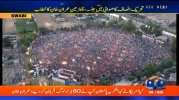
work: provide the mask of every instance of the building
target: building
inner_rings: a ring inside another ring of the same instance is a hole
[[[165,36],[160,36],[156,37],[156,42],[159,43],[163,44],[168,41],[168,38]]]
[[[18,48],[17,47],[17,38],[16,40],[17,36],[14,34],[16,33],[12,34],[9,34],[3,35],[3,39],[4,37],[8,37],[14,49]]]
[[[146,41],[147,42],[155,42],[155,36],[154,35],[144,34],[142,35],[142,39]]]
[[[51,16],[56,23],[64,22],[65,20],[65,16],[66,18],[65,14],[52,14]]]
[[[176,82],[176,73],[171,73],[169,79],[169,81],[173,81]]]
[[[63,68],[60,69],[54,73],[56,74],[52,76],[52,80],[62,83],[64,83],[65,85],[66,80],[70,80],[70,79],[74,81],[77,81],[73,78],[76,73],[77,72],[69,70],[65,69],[61,69]]]

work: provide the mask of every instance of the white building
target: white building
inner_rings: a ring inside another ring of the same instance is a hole
[[[58,70],[56,74],[56,75],[53,76],[52,79],[53,80],[58,82],[65,83],[65,80],[72,79],[73,79],[73,75],[74,76],[76,72],[71,70],[63,69],[62,68]]]
[[[171,73],[170,76],[169,81],[173,81],[176,82],[176,73]]]
[[[163,43],[167,42],[168,38],[164,36],[159,36],[157,37],[156,38],[156,42],[158,43],[165,44]]]
[[[154,42],[155,40],[154,35],[143,34],[142,37],[143,40],[150,42]]]

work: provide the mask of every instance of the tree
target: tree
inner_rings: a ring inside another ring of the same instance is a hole
[[[145,75],[146,76],[148,77],[154,75],[157,71],[157,66],[150,64],[148,65],[147,65],[144,67]]]
[[[50,32],[47,28],[43,27],[39,28],[39,30],[40,34],[44,35],[49,33]]]
[[[147,32],[148,32],[147,26],[146,28],[145,25],[141,25],[140,28],[142,31]]]
[[[157,37],[162,35],[162,30],[159,25],[156,25],[151,22],[150,21],[147,25],[147,27],[144,26],[146,25],[141,25],[140,29],[148,34],[155,34],[156,38]]]
[[[124,31],[130,32],[135,31],[136,27],[134,23],[130,20],[129,21],[123,24],[121,28],[122,28],[123,32]]]
[[[57,32],[61,30],[59,29],[58,27],[56,30]]]
[[[142,36],[143,34],[143,33],[139,31],[136,31],[133,33],[139,36]]]
[[[117,23],[117,20],[111,20],[106,24],[110,27],[114,27]]]
[[[4,37],[3,40],[3,46],[6,47],[12,47],[11,41],[10,41],[9,37]]]
[[[30,44],[30,43],[33,39],[33,37],[25,35],[24,35],[22,36],[21,36],[20,40],[21,44],[26,46],[27,48]]]
[[[167,26],[172,27],[174,27],[175,29],[176,25],[176,22],[173,22]]]
[[[86,27],[88,28],[93,27],[94,23],[93,21],[88,21],[90,20],[86,21]]]
[[[71,28],[63,27],[59,29],[62,31],[69,31],[70,29]]]
[[[161,36],[162,36],[162,30],[160,29],[156,29],[156,27],[153,31],[153,33],[154,33],[156,37]]]
[[[102,21],[98,21],[93,25],[99,28],[104,27],[106,23],[104,21],[100,22]]]
[[[29,46],[32,41],[37,37],[37,34],[35,33],[27,33],[22,35],[21,34],[20,41],[21,45],[21,49],[24,53],[26,50],[25,49]]]
[[[176,73],[176,69],[171,69],[166,72],[170,73]]]
[[[29,61],[26,66],[30,71],[33,67],[31,63]]]
[[[33,85],[33,82],[31,81],[27,84],[29,85]]]
[[[23,31],[19,33],[21,34],[25,34],[27,32],[25,28],[23,28]]]
[[[106,78],[103,78],[102,80],[101,78],[101,82],[103,85],[107,85],[110,81]]]
[[[139,71],[135,73],[135,77],[136,77],[138,81],[141,80],[141,79],[144,75],[145,74],[141,71]]]
[[[163,61],[160,65],[161,69],[164,69],[172,67],[174,63],[172,60],[166,60],[168,61]]]
[[[13,56],[10,56],[6,59],[8,60],[12,60],[13,58]]]
[[[175,61],[176,57],[176,38],[174,38],[173,37],[171,50],[173,54],[173,58]]]
[[[15,63],[11,60],[7,62],[7,65],[13,65]]]
[[[131,81],[135,80],[136,77],[131,75],[129,75],[128,78],[129,81]]]
[[[24,54],[27,50],[27,46],[26,46],[22,44],[21,45],[21,49]]]

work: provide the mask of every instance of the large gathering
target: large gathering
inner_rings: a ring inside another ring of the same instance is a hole
[[[104,85],[108,86],[135,85],[144,85],[146,81],[152,77],[159,77],[166,80],[169,85],[176,83],[176,28],[175,30],[176,22],[176,17],[174,13],[169,16],[162,14],[153,14],[149,15],[143,14],[49,14],[43,13],[41,14],[33,14],[31,19],[11,19],[3,20],[3,58],[2,56],[3,64],[3,84],[8,85],[24,85],[57,86],[72,85],[83,86],[87,85],[97,86]]]
[[[125,76],[135,71],[140,70],[147,64],[160,64],[163,60],[171,58],[170,50],[171,50],[170,46],[166,45],[162,45],[155,42],[145,41],[147,40],[142,38],[131,34],[127,34],[117,31],[109,29],[104,28],[100,29],[94,28],[90,28],[92,29],[82,30],[81,29],[74,31],[60,31],[53,34],[49,34],[40,36],[32,42],[29,48],[30,53],[33,55],[33,63],[34,65],[38,64],[42,67],[48,69],[48,74],[53,73],[53,71],[62,68],[74,71],[76,72],[76,77],[77,81],[90,82],[97,83],[101,78],[106,77],[110,77],[111,81],[111,84],[116,82],[120,80]]]

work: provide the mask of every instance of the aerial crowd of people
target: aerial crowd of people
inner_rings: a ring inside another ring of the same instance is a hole
[[[33,65],[37,64],[41,67],[47,68],[50,74],[53,70],[57,70],[61,68],[71,70],[76,72],[76,77],[78,81],[82,81],[86,82],[87,80],[91,82],[96,82],[102,78],[106,77],[110,78],[112,83],[114,83],[120,80],[125,76],[135,71],[140,70],[147,64],[160,64],[163,60],[171,58],[170,46],[166,45],[161,45],[154,42],[147,41],[141,38],[131,34],[126,34],[115,30],[102,28],[103,29],[91,28],[92,29],[82,30],[81,29],[70,31],[60,31],[53,34],[49,34],[40,36],[35,40],[31,44],[29,48],[30,52],[33,56]]]

